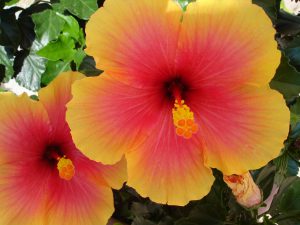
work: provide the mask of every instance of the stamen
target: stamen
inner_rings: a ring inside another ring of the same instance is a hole
[[[72,161],[64,156],[60,158],[59,156],[57,159],[57,170],[58,168],[60,178],[67,180],[71,180],[73,177],[75,173],[75,168]]]
[[[177,100],[178,98],[175,100],[174,107],[172,110],[173,118],[173,122],[175,126],[176,130],[176,134],[185,138],[185,139],[189,139],[191,138],[193,134],[197,133],[198,129],[198,125],[195,121],[194,118],[194,114],[190,109],[185,103],[184,100]]]

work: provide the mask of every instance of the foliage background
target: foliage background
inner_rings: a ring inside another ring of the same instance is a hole
[[[253,3],[263,8],[272,21],[277,33],[275,38],[278,43],[278,47],[282,54],[281,62],[273,79],[270,83],[271,88],[275,89],[282,93],[291,112],[291,129],[281,155],[259,170],[252,172],[253,177],[262,190],[265,202],[270,202],[268,198],[271,192],[274,198],[269,209],[263,213],[258,213],[257,209],[247,210],[237,204],[229,189],[222,180],[222,174],[218,171],[213,171],[216,179],[211,191],[206,197],[198,201],[193,201],[184,207],[167,206],[154,203],[147,199],[142,198],[132,189],[125,185],[121,191],[114,191],[116,211],[113,216],[116,222],[111,224],[154,225],[249,225],[259,224],[300,225],[300,184],[299,171],[300,149],[300,101],[299,97],[300,89],[300,17],[289,14],[280,9],[280,0],[253,0]],[[15,4],[19,0],[0,0],[0,82],[7,82],[13,77],[23,87],[35,91],[48,84],[61,72],[70,70],[79,71],[88,76],[97,76],[103,72],[96,68],[93,58],[84,53],[85,43],[85,25],[91,15],[103,4],[103,0],[51,0],[50,2],[38,1],[25,9],[11,5]],[[190,0],[177,0],[184,10]],[[273,191],[279,186],[278,194]]]

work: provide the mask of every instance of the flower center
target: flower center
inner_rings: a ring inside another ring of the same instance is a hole
[[[68,180],[68,181],[72,179],[75,174],[75,167],[72,161],[66,157],[66,155],[61,154],[61,153],[57,147],[48,147],[46,153],[46,155],[47,159],[56,164],[56,168],[58,169],[60,179]]]
[[[57,165],[57,170],[58,168],[60,178],[67,180],[71,180],[73,177],[75,173],[75,168],[72,161],[64,156],[63,157],[56,159],[58,160]]]
[[[184,100],[182,100],[182,96],[180,88],[175,84],[172,88],[172,93],[175,100],[173,109],[172,110],[173,118],[173,122],[176,130],[176,134],[185,138],[185,139],[189,139],[193,136],[192,135],[197,133],[198,129],[198,125],[195,121],[194,116],[194,114],[188,106],[186,105]]]

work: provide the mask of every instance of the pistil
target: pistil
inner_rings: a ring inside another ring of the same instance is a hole
[[[57,163],[57,167],[59,174],[60,178],[68,181],[72,179],[75,174],[75,167],[72,161],[73,160],[68,159],[64,154],[62,157],[54,150],[52,150],[50,154],[50,158],[55,159]]]
[[[180,89],[176,86],[174,86],[172,90],[173,90],[173,95],[175,99],[175,101],[174,106],[172,110],[173,118],[173,122],[176,130],[176,134],[185,138],[185,139],[189,139],[193,136],[192,135],[197,133],[198,129],[198,125],[195,121],[194,117],[194,113],[191,110],[186,104],[184,100],[182,100],[181,93]]]
[[[60,178],[67,180],[71,180],[75,174],[75,168],[72,161],[64,156],[60,158],[59,157],[57,164],[57,170],[58,168]]]

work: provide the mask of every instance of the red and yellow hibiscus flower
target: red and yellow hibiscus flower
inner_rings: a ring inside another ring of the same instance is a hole
[[[227,175],[236,174],[243,174],[249,170],[259,168],[278,155],[288,132],[289,122],[289,112],[281,95],[269,88],[268,83],[274,74],[280,59],[280,53],[274,40],[274,32],[271,22],[260,8],[252,4],[250,0],[199,0],[189,4],[185,13],[174,0],[106,0],[103,7],[93,15],[87,25],[87,53],[94,56],[97,66],[106,72],[99,77],[82,79],[74,84],[72,92],[74,97],[68,105],[67,117],[75,143],[89,158],[108,164],[116,163],[125,153],[128,165],[128,185],[133,187],[143,196],[148,196],[156,202],[182,206],[191,200],[201,198],[209,192],[214,179],[210,168],[217,168]]]
[[[47,87],[42,89],[39,93],[40,102],[32,100],[25,94],[19,97],[11,93],[1,94],[0,103],[0,152],[0,224],[21,225],[85,225],[106,224],[114,209],[112,192],[110,187],[119,188],[126,179],[126,164],[123,160],[112,166],[106,166],[88,159],[76,148],[71,138],[70,131],[65,119],[66,103],[71,99],[71,84],[76,80],[84,76],[69,72],[68,74],[63,74]]]

